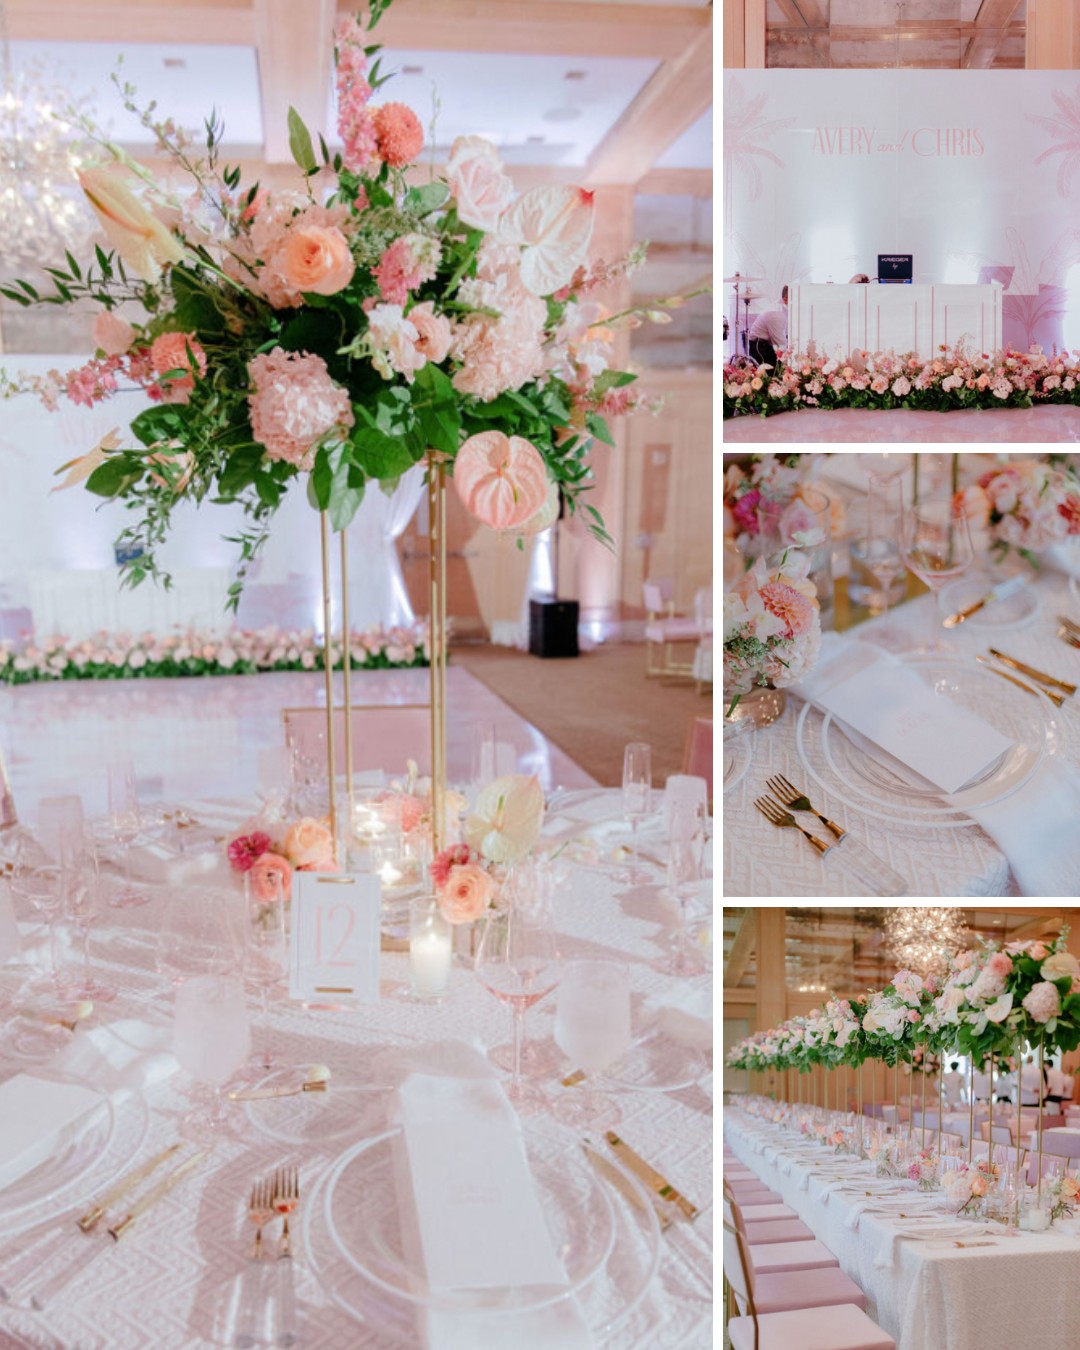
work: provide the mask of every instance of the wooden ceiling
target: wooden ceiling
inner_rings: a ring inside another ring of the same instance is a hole
[[[996,69],[1025,67],[1026,0],[905,0],[899,6],[895,0],[766,0],[766,62],[769,67]]]

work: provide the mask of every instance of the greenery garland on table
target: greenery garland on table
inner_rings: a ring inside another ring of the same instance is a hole
[[[952,348],[941,346],[936,357],[927,360],[910,353],[853,351],[849,356],[790,354],[778,358],[775,366],[725,364],[723,376],[723,418],[749,415],[767,416],[808,407],[823,409],[849,408],[921,410],[943,412],[974,408],[1031,407],[1041,403],[1080,405],[1080,352],[1045,354],[1038,345],[1023,353],[1007,347],[991,354],[968,354],[961,343]]]
[[[17,685],[57,681],[232,675],[323,670],[323,642],[312,630],[289,631],[267,628],[255,631],[233,629],[222,634],[192,630],[163,637],[149,633],[134,637],[125,633],[105,634],[73,643],[60,636],[22,644],[0,642],[0,684]],[[394,629],[372,628],[351,634],[351,670],[426,668],[430,664],[426,625]],[[333,670],[341,670],[344,661],[339,639],[331,644]]]

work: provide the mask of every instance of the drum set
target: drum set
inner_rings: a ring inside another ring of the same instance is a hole
[[[734,309],[734,334],[732,340],[732,351],[729,364],[740,365],[750,363],[748,334],[749,328],[749,304],[753,300],[761,297],[751,289],[751,283],[764,280],[764,278],[744,275],[736,271],[733,275],[723,279],[723,284],[732,284],[734,291],[735,302]],[[725,315],[723,335],[724,341],[728,340],[731,328]],[[743,307],[742,316],[740,320],[740,301]]]

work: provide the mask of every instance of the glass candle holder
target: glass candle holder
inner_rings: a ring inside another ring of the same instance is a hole
[[[410,988],[414,997],[420,999],[438,999],[445,994],[449,981],[453,952],[451,926],[442,913],[434,896],[427,895],[416,899],[409,906],[409,925]]]

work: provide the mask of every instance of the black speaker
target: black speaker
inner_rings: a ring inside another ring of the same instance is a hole
[[[562,658],[579,656],[578,633],[579,605],[577,601],[551,599],[547,600],[530,599],[530,614],[529,649],[531,654],[544,658]]]

